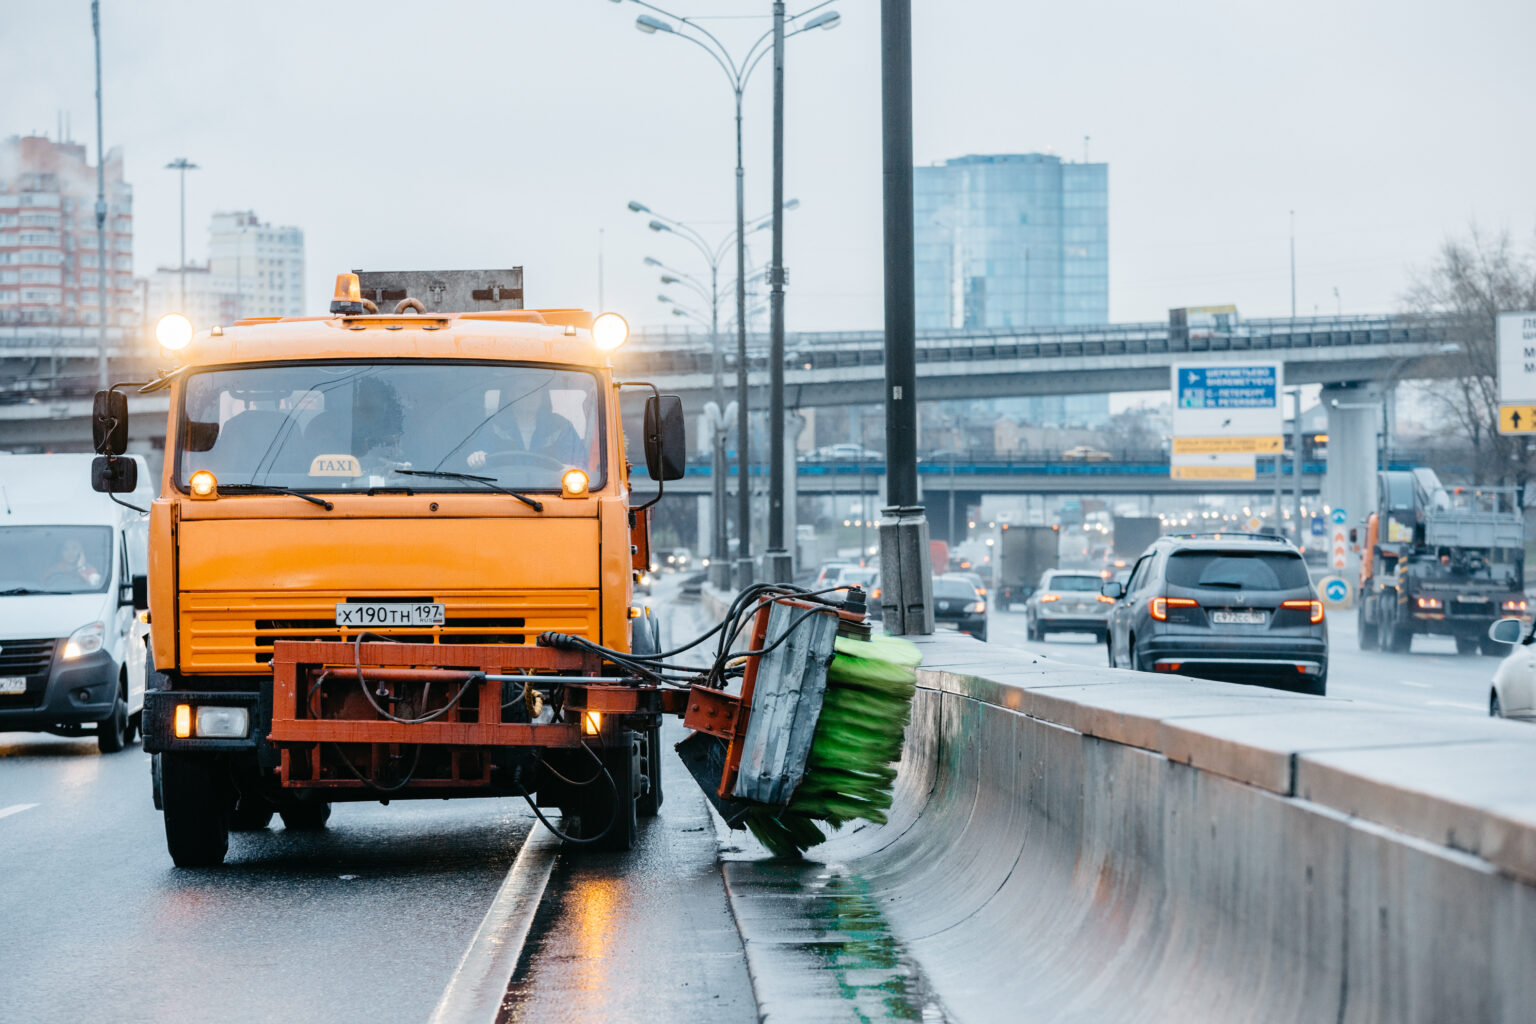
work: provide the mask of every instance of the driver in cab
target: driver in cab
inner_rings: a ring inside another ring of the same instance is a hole
[[[556,412],[547,392],[539,391],[515,400],[497,410],[475,434],[478,447],[466,456],[466,463],[472,469],[480,469],[490,465],[556,463],[561,467],[585,467],[587,460],[587,445],[581,440],[569,419]]]

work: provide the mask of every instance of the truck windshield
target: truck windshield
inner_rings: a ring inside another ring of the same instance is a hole
[[[344,362],[254,365],[200,372],[187,378],[178,415],[177,479],[184,490],[197,470],[212,471],[219,485],[276,485],[310,493],[395,488],[418,490],[486,490],[475,482],[397,473],[402,470],[472,474],[517,491],[559,491],[562,472],[575,467],[587,471],[593,490],[603,485],[602,409],[597,377],[590,372],[543,365],[459,362]]]
[[[112,529],[105,526],[70,526],[35,525],[0,527],[0,597],[42,593],[63,594],[99,592],[106,590],[111,574]]]

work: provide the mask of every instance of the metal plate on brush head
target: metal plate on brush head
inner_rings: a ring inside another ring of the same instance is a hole
[[[765,646],[773,644],[797,619],[801,619],[788,639],[760,658],[734,796],[772,806],[787,805],[802,779],[822,704],[839,621],[835,614],[808,613],[802,605],[774,604],[770,610]]]

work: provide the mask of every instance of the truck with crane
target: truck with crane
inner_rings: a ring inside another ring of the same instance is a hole
[[[1498,646],[1486,636],[1492,623],[1502,617],[1528,615],[1524,586],[1522,513],[1510,489],[1445,487],[1431,468],[1379,473],[1377,508],[1367,518],[1357,597],[1358,636],[1360,648],[1408,652],[1414,635],[1447,635],[1454,638],[1458,653],[1498,654]]]

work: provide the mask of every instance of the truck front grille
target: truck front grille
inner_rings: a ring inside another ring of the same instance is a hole
[[[276,640],[351,641],[362,631],[335,625],[334,605],[356,597],[390,599],[391,594],[238,594],[190,593],[182,597],[180,662],[183,671],[213,673],[262,671],[271,661]],[[366,632],[409,642],[448,644],[532,644],[540,633],[551,630],[596,638],[598,634],[598,592],[585,590],[527,592],[518,595],[438,594],[432,597],[445,605],[445,624],[441,627],[370,627]]]

